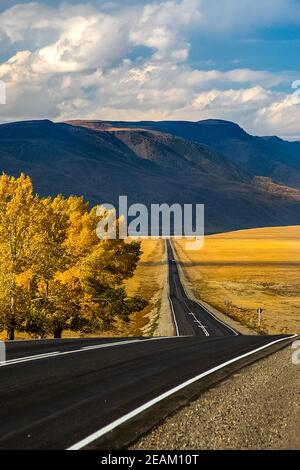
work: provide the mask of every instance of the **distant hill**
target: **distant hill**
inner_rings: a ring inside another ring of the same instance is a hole
[[[243,165],[244,169],[254,176],[261,176],[270,177],[277,183],[300,188],[300,142],[289,142],[281,139],[275,136],[269,137],[258,137],[252,136],[247,133],[237,124],[227,121],[210,119],[196,122],[180,121],[142,122],[130,123],[126,123],[127,126],[156,130],[174,135],[197,142],[208,145],[216,151],[228,157],[228,159],[236,163]],[[102,122],[98,122],[102,127],[111,126],[119,127],[125,124],[121,122]]]
[[[201,123],[176,122],[154,123],[135,123],[92,121],[82,121],[57,123],[46,120],[20,122],[0,125],[0,170],[17,176],[22,171],[32,176],[36,190],[42,195],[71,194],[81,194],[94,205],[106,202],[116,204],[120,195],[128,195],[129,202],[154,203],[206,203],[206,231],[213,232],[271,225],[300,225],[300,191],[282,184],[284,178],[270,179],[270,175],[252,169],[247,159],[225,156],[222,147],[236,141],[248,144],[257,139],[246,134],[239,126],[221,121],[205,121]],[[288,158],[297,165],[296,145],[291,145]],[[275,144],[272,138],[262,138],[258,141],[267,148]],[[282,146],[287,153],[284,140],[275,146]],[[285,168],[292,168],[289,160],[289,166],[285,161]],[[283,149],[280,154],[283,159]]]

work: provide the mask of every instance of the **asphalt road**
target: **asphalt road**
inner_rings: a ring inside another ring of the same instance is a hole
[[[128,443],[182,403],[182,399],[189,399],[192,385],[204,387],[229,374],[237,367],[241,367],[245,360],[253,360],[257,355],[272,351],[268,346],[252,355],[253,351],[273,343],[271,347],[280,346],[291,340],[284,337],[237,336],[230,337],[199,338],[195,337],[167,338],[128,341],[95,345],[88,340],[78,340],[72,349],[64,341],[56,342],[56,351],[42,356],[20,356],[18,343],[9,345],[9,360],[0,367],[0,449],[51,449],[82,448],[96,444],[100,448],[116,448]]]
[[[194,301],[189,299],[181,282],[171,243],[167,239],[167,250],[169,266],[169,296],[171,308],[173,313],[173,317],[175,329],[178,336],[203,336],[207,337],[212,336],[235,336],[239,334],[233,329],[219,320]]]
[[[95,448],[114,449],[126,446],[181,405],[187,403],[202,390],[210,386],[240,368],[294,341],[291,336],[238,336],[232,329],[221,323],[187,297],[180,282],[176,264],[173,260],[172,248],[168,244],[170,295],[174,318],[180,337],[167,338],[79,339],[12,342],[6,343],[6,362],[0,363],[0,449],[72,449]]]

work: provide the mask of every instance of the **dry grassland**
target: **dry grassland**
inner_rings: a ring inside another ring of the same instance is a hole
[[[199,252],[184,251],[184,240],[176,240],[175,245],[185,273],[194,286],[195,295],[231,317],[253,328],[262,333],[274,334],[279,333],[300,333],[300,226],[292,227],[266,228],[240,231],[206,237],[204,248]],[[258,328],[256,310],[260,306],[263,310],[261,328]]]

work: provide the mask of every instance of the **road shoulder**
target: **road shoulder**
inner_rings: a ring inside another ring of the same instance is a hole
[[[138,440],[131,448],[149,450],[185,449],[189,450],[214,449],[218,450],[233,449],[300,449],[300,401],[299,378],[300,365],[292,364],[292,351],[290,346],[239,371],[214,387],[202,393],[198,399],[173,414],[162,423],[145,436]]]

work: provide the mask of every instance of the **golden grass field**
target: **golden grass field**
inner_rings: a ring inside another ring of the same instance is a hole
[[[163,270],[166,270],[166,266],[162,262],[164,254],[164,244],[162,240],[156,239],[143,239],[141,242],[142,255],[136,270],[134,276],[125,282],[126,289],[129,295],[140,295],[149,302],[148,306],[141,312],[132,315],[131,322],[129,326],[128,334],[141,334],[143,330],[146,326],[148,334],[153,334],[157,324],[160,307],[161,297],[161,288],[162,290],[161,279],[163,274]]]
[[[203,249],[197,252],[184,251],[184,240],[176,240],[175,245],[186,275],[193,284],[197,296],[233,318],[261,332],[274,334],[279,333],[300,333],[300,226],[288,227],[254,229],[209,236],[205,237],[205,244]],[[258,328],[256,310],[259,306],[263,309],[261,329]]]

